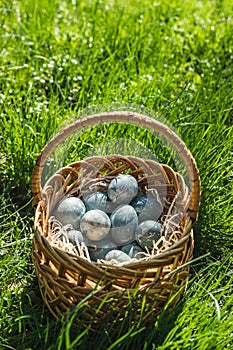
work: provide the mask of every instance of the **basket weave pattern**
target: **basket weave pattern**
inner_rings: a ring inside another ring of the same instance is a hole
[[[159,125],[167,136],[168,131],[170,141],[179,151],[188,169],[191,188],[189,192],[181,175],[174,171],[169,166],[152,161],[130,156],[112,155],[97,157],[91,157],[71,164],[57,171],[47,182],[42,190],[40,180],[43,167],[48,157],[59,143],[74,131],[86,126],[102,121],[118,121],[129,122],[155,129],[157,122],[145,116],[123,112],[114,112],[88,117],[84,120],[80,120],[53,139],[45,148],[39,158],[34,170],[33,183],[33,191],[37,204],[35,214],[35,233],[33,241],[32,256],[43,299],[54,316],[60,318],[68,310],[89,296],[87,309],[82,316],[86,327],[98,310],[98,321],[96,325],[96,330],[110,313],[116,314],[125,308],[131,295],[137,296],[132,305],[135,313],[135,317],[140,316],[142,297],[151,308],[144,317],[143,322],[147,322],[159,314],[171,297],[175,296],[171,304],[172,305],[178,300],[189,273],[189,267],[188,262],[192,259],[193,247],[193,241],[192,224],[196,217],[199,204],[200,184],[198,173],[195,162],[181,140],[166,127]],[[162,202],[163,210],[162,217],[164,217],[162,232],[166,238],[155,256],[131,261],[122,266],[116,266],[103,263],[93,263],[79,256],[72,254],[50,244],[48,238],[51,232],[50,218],[56,205],[67,195],[81,197],[91,190],[104,190],[113,177],[125,172],[135,177],[138,182],[139,192],[147,196],[148,192]],[[102,301],[107,298],[112,301],[98,308]]]

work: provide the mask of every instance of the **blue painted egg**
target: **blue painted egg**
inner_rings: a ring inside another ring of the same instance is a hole
[[[106,237],[110,229],[111,223],[109,218],[107,214],[100,210],[96,209],[95,210],[91,210],[86,212],[83,216],[80,222],[80,228],[83,234],[85,234],[87,238],[91,240],[96,241],[100,240]]]
[[[106,258],[104,259],[109,261],[114,259],[115,260],[118,262],[126,262],[131,260],[131,258],[125,253],[120,250],[112,250],[108,252],[105,257]]]
[[[112,202],[118,204],[127,204],[137,195],[138,191],[138,184],[136,180],[133,176],[125,174],[119,174],[121,175],[115,177],[110,183],[108,189],[108,196]]]
[[[84,196],[83,201],[84,202],[87,209],[88,210],[96,209],[104,211],[106,213],[112,213],[115,208],[115,206],[109,199],[107,195],[107,193],[98,191],[97,192],[93,192],[88,194]]]
[[[128,255],[129,255],[130,258],[135,258],[139,259],[145,257],[145,252],[142,248],[142,247],[137,244],[136,242],[132,242],[132,243],[125,245],[121,247],[121,251],[122,251]]]
[[[70,243],[71,242],[73,245],[77,246],[79,242],[80,243],[84,242],[84,238],[81,232],[77,230],[71,230],[67,231],[67,235]]]
[[[135,232],[137,228],[138,224],[138,221],[137,214],[133,207],[129,205],[122,205],[118,207],[117,207],[111,215],[110,219],[111,221],[111,227],[110,234],[112,239],[116,244],[121,245],[122,245],[126,244],[135,240]]]
[[[160,216],[162,212],[162,207],[161,205],[154,197],[150,196],[140,196],[142,197],[137,197],[129,204],[133,206],[138,215],[139,222],[145,221],[148,220],[157,220]]]
[[[80,225],[80,220],[86,211],[85,205],[84,204],[79,198],[75,197],[68,197],[59,203],[59,204],[54,214],[57,220],[58,220],[64,225],[71,224],[75,229],[79,229]]]
[[[160,236],[162,225],[156,221],[152,220],[148,220],[143,222],[138,226],[138,228],[135,234],[137,243],[143,248],[147,247],[150,251],[153,247],[153,241],[157,241],[160,239],[161,235]]]
[[[97,241],[90,241],[88,244],[88,248],[91,260],[93,261],[97,261],[99,259],[105,259],[106,254],[110,251],[117,248],[116,244],[115,244],[108,239],[107,238]]]

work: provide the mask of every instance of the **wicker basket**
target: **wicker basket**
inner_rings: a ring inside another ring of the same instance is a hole
[[[103,326],[113,325],[114,321],[121,312],[124,319],[124,311],[128,306],[130,300],[130,307],[133,312],[133,323],[139,316],[142,323],[153,321],[169,301],[170,308],[180,297],[189,273],[189,262],[192,258],[193,246],[193,238],[192,225],[197,219],[200,197],[200,181],[195,161],[183,142],[173,131],[159,121],[140,114],[122,111],[116,111],[92,115],[76,121],[54,137],[44,148],[36,162],[32,179],[32,191],[34,196],[35,212],[35,233],[33,241],[32,256],[42,296],[47,306],[55,317],[60,318],[69,310],[85,299],[87,307],[83,313],[81,319],[77,318],[75,322],[82,322],[84,326],[89,326],[91,321],[92,329],[97,330]],[[168,233],[161,247],[153,257],[145,258],[130,262],[119,266],[102,263],[93,263],[81,257],[51,245],[48,239],[51,227],[49,219],[54,208],[61,199],[70,194],[79,196],[82,187],[83,192],[93,184],[97,189],[115,176],[125,171],[136,178],[141,192],[145,193],[149,181],[153,191],[162,199],[166,192],[166,199],[163,215],[168,218],[174,208],[175,200],[175,225],[168,224],[169,220],[165,220],[163,228],[168,228]],[[186,168],[190,184],[189,192],[181,175],[168,166],[151,160],[141,159],[133,156],[111,155],[99,157],[91,157],[78,161],[58,170],[47,182],[45,186],[41,188],[41,176],[46,161],[59,144],[72,134],[85,127],[105,122],[120,122],[134,124],[158,132],[170,143],[179,154]],[[142,316],[142,304],[147,306],[147,311]]]

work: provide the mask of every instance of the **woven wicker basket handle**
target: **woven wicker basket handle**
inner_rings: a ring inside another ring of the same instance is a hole
[[[190,152],[183,141],[167,126],[160,122],[147,116],[133,112],[121,111],[114,111],[112,112],[105,112],[88,116],[78,120],[71,124],[53,137],[46,145],[38,156],[33,172],[32,179],[32,192],[34,196],[34,204],[37,204],[41,197],[41,193],[42,189],[41,184],[41,178],[44,166],[47,160],[59,144],[60,144],[69,136],[85,127],[105,122],[120,122],[133,124],[145,127],[153,130],[164,136],[176,150],[180,156],[187,170],[190,183],[190,192],[189,215],[193,220],[197,220],[197,214],[200,202],[200,182],[199,173],[194,159]]]

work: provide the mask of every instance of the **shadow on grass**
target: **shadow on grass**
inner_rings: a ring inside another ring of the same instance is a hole
[[[78,338],[76,333],[72,332],[69,334],[70,338],[70,344],[74,343],[78,344],[75,348],[83,350],[89,348],[95,345],[95,349],[101,350],[102,349],[109,349],[107,350],[116,349],[129,350],[138,348],[141,349],[152,349],[162,344],[167,335],[171,330],[173,328],[177,318],[183,307],[183,303],[179,303],[173,308],[172,312],[169,313],[165,311],[155,318],[151,323],[146,326],[136,324],[132,326],[129,321],[129,317],[125,317],[123,324],[114,329],[109,329],[102,325],[102,329],[98,333],[89,331],[87,337],[82,339],[82,333],[79,333]],[[83,333],[84,336],[85,331]],[[64,343],[64,336],[63,341]]]
[[[194,258],[207,254],[209,254],[209,258],[203,259],[199,266],[201,267],[207,262],[211,260],[218,260],[222,261],[226,255],[232,251],[232,236],[225,231],[223,226],[221,222],[215,222],[215,212],[212,216],[207,212],[206,207],[206,203],[203,203],[200,208],[199,213],[199,217],[198,221],[194,226]]]
[[[55,345],[60,329],[60,322],[55,320],[47,309],[40,295],[40,293],[37,280],[34,278],[31,284],[27,286],[21,294],[21,298],[15,306],[13,307],[18,309],[16,317],[12,317],[11,321],[6,330],[8,341],[5,345],[7,349],[23,350],[36,349],[44,350],[51,349],[56,349]]]
[[[165,310],[149,324],[145,326],[138,320],[132,324],[134,314],[130,307],[130,301],[125,310],[117,313],[110,313],[109,317],[112,321],[112,324],[107,326],[101,320],[97,326],[99,330],[95,332],[91,330],[92,322],[90,319],[90,325],[82,326],[82,319],[87,310],[88,306],[85,302],[80,304],[64,316],[62,320],[55,320],[46,307],[41,297],[37,281],[34,277],[32,282],[22,294],[18,307],[18,317],[12,319],[10,330],[8,327],[8,341],[5,348],[19,350],[32,349],[49,350],[90,349],[94,346],[95,350],[102,349],[131,349],[137,348],[144,349],[150,349],[163,343],[166,336],[173,327],[178,315],[182,310],[183,305],[182,301],[177,303],[169,312]],[[81,321],[73,328],[76,317]],[[147,312],[146,308],[143,312]],[[110,321],[106,318],[106,322]]]
[[[136,301],[139,297],[135,295],[129,301],[125,309],[114,311],[114,303],[110,304],[111,310],[107,316],[96,321],[98,314],[93,314],[93,319],[90,319],[90,323],[82,327],[82,320],[88,310],[88,306],[80,303],[77,307],[70,311],[64,319],[62,325],[57,344],[57,349],[77,349],[84,350],[89,349],[94,346],[96,350],[109,349],[129,349],[129,350],[138,348],[143,349],[151,349],[163,343],[164,340],[174,325],[178,316],[182,310],[183,306],[183,301],[178,302],[173,308],[169,308],[169,313],[166,308],[156,317],[151,316],[149,324],[144,322],[144,316],[148,315],[152,311],[150,305],[144,305],[141,302],[141,315],[137,314],[135,304],[139,305],[138,300]],[[75,323],[76,318],[80,319],[79,324]],[[96,331],[91,331],[94,324]],[[105,304],[103,303],[100,308],[104,308]]]

